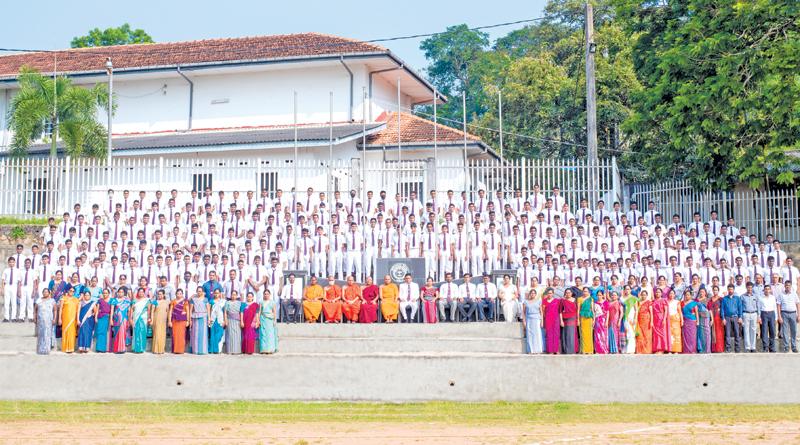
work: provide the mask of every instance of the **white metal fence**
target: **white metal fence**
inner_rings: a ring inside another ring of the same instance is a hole
[[[733,218],[737,226],[747,228],[749,233],[754,234],[762,241],[769,233],[782,242],[800,242],[800,200],[796,189],[784,189],[754,190],[746,189],[727,191],[698,190],[685,181],[676,181],[657,184],[630,184],[630,200],[638,203],[641,209],[645,209],[648,202],[653,201],[663,216],[665,222],[671,221],[672,215],[677,214],[687,224],[692,221],[693,212],[700,212],[704,222],[708,220],[709,214],[713,209],[718,212],[719,219],[725,221],[729,218]]]
[[[301,191],[309,187],[326,192],[355,190],[362,197],[371,189],[375,194],[384,189],[390,197],[399,192],[405,196],[413,189],[424,203],[431,189],[441,193],[453,189],[458,196],[464,190],[471,196],[482,188],[492,195],[498,190],[508,193],[519,187],[526,197],[537,183],[544,191],[558,185],[569,203],[575,208],[581,198],[615,200],[622,199],[622,185],[615,159],[605,159],[591,165],[585,161],[521,159],[509,161],[485,160],[470,160],[466,168],[462,162],[422,160],[371,162],[362,166],[359,158],[337,160],[329,165],[327,161],[301,161],[295,166],[291,160],[242,159],[230,160],[194,158],[116,158],[109,169],[104,160],[88,159],[0,159],[0,214],[24,218],[42,217],[59,214],[70,209],[76,203],[103,203],[108,188],[119,192],[126,189],[134,196],[140,191],[168,191],[176,188],[181,194],[209,186],[215,191],[282,190],[289,192],[295,186]]]

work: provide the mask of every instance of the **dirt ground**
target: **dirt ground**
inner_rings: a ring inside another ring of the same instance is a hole
[[[295,445],[328,444],[354,445],[384,443],[399,444],[549,444],[575,443],[580,444],[704,444],[800,444],[800,422],[751,423],[731,424],[697,423],[688,424],[676,423],[632,424],[620,423],[570,425],[490,426],[482,427],[432,423],[372,423],[353,425],[331,422],[262,424],[246,423],[219,424],[210,419],[208,423],[180,423],[169,426],[167,418],[164,424],[125,424],[122,419],[117,423],[66,424],[55,422],[6,420],[12,421],[0,424],[0,443],[48,444],[99,443],[200,443],[291,444]]]

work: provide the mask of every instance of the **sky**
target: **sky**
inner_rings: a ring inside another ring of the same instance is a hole
[[[493,0],[489,2],[441,0],[406,0],[402,2],[335,0],[254,1],[250,0],[163,0],[107,1],[85,0],[46,0],[35,2],[8,2],[0,7],[6,18],[0,28],[0,48],[49,49],[68,48],[72,37],[86,34],[89,29],[115,27],[127,22],[134,28],[142,28],[158,42],[308,32],[318,32],[365,40],[444,31],[447,26],[465,23],[474,27],[541,17],[546,0]],[[427,64],[419,45],[422,39],[406,40],[380,43],[420,72]],[[488,30],[492,41],[523,25],[514,25]]]

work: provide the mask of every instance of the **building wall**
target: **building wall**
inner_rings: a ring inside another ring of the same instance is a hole
[[[291,125],[294,120],[293,92],[297,92],[297,119],[300,124],[329,122],[330,117],[330,92],[334,93],[333,118],[334,122],[361,121],[364,115],[364,91],[368,89],[370,67],[364,62],[352,61],[346,62],[353,73],[353,108],[350,114],[350,77],[339,61],[309,63],[293,63],[252,67],[245,69],[217,69],[213,72],[200,70],[183,72],[194,82],[194,92],[192,129],[284,125]],[[113,122],[113,133],[121,134],[187,130],[189,126],[189,83],[175,72],[142,75],[119,73],[114,77],[114,89],[117,106]],[[396,87],[374,76],[373,95],[373,117],[377,118],[386,107],[385,101],[396,104]],[[4,112],[0,122],[0,136],[4,140],[10,139]],[[0,91],[0,110],[6,110],[6,95],[13,96],[15,89]],[[404,93],[400,98],[403,108],[411,107],[411,99]],[[105,110],[98,110],[98,119],[105,124]],[[87,87],[104,78],[92,80],[81,80]]]

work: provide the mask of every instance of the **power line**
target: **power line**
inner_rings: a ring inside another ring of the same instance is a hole
[[[286,49],[317,48],[347,46],[362,43],[376,43],[432,37],[444,34],[448,31],[442,31],[432,33],[414,34],[363,40],[349,40],[341,42],[334,42],[315,44],[293,45],[287,45],[277,46],[274,48]],[[74,50],[83,54],[90,53],[88,54],[108,55],[113,52],[115,46],[97,47],[102,48],[95,51],[91,49],[81,48],[75,48],[55,50],[36,49],[26,48],[4,48],[0,47],[0,52],[31,53],[41,52],[44,53],[51,53],[68,52]],[[471,31],[477,31],[515,25],[535,22],[550,19],[547,15],[542,17],[504,22],[468,28]],[[140,44],[144,46],[148,44]]]

